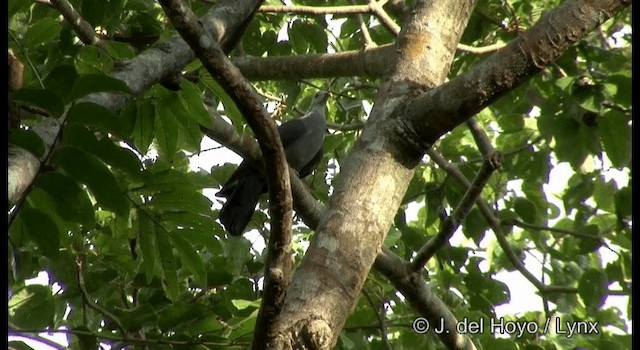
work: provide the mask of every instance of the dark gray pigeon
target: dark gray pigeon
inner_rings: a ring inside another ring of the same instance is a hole
[[[300,118],[288,121],[279,126],[278,130],[289,165],[303,178],[313,172],[323,155],[322,146],[326,129],[326,102],[329,96],[328,92],[321,91],[315,94],[308,113]],[[267,192],[267,181],[261,173],[252,165],[244,160],[216,195],[216,196],[228,199],[220,211],[219,220],[231,236],[238,236],[242,235],[255,210],[260,195]]]

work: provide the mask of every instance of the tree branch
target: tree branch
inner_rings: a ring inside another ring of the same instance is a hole
[[[587,0],[569,0],[544,14],[535,25],[483,62],[439,87],[426,92],[406,106],[408,129],[412,135],[412,143],[430,145],[441,136],[480,111],[536,73],[542,70],[560,56],[571,46],[604,21],[630,5],[630,0],[591,1]]]
[[[110,320],[113,321],[123,336],[127,335],[126,329],[124,327],[122,323],[115,315],[92,300],[92,299],[86,289],[83,272],[83,262],[81,257],[76,257],[77,275],[78,282],[78,286],[82,294],[82,296],[86,304],[91,308],[95,310]]]
[[[54,8],[59,12],[60,12],[65,19],[72,27],[82,42],[87,45],[94,45],[102,49],[105,49],[105,43],[97,37],[93,26],[83,18],[67,0],[49,0]]]
[[[400,32],[400,28],[389,16],[383,8],[385,1],[369,0],[369,5],[372,11],[380,21],[382,25],[390,31],[393,35],[397,37]]]
[[[436,334],[448,349],[463,350],[474,350],[477,348],[466,334],[457,332],[458,321],[444,302],[436,295],[431,290],[420,274],[413,271],[411,266],[402,259],[384,247],[375,259],[374,267],[389,279],[389,280],[402,294],[413,308],[426,318],[428,319],[430,324],[435,325],[443,324],[444,331]]]
[[[335,15],[358,14],[362,14],[371,13],[371,9],[369,5],[336,6],[300,6],[302,5],[290,6],[264,5],[257,10],[261,13],[285,13],[294,14],[317,15],[333,14]]]
[[[557,286],[548,286],[539,281],[533,274],[526,269],[509,244],[502,229],[501,222],[493,213],[491,207],[481,198],[477,198],[476,204],[481,213],[493,231],[500,246],[508,259],[517,271],[518,270],[541,294],[557,292],[566,292],[571,287]],[[428,154],[430,158],[450,175],[465,187],[468,188],[472,185],[457,166],[447,161],[435,151],[429,149]]]
[[[239,109],[256,136],[265,160],[269,195],[269,206],[271,231],[267,247],[267,255],[265,265],[265,278],[262,299],[254,334],[253,347],[257,348],[269,342],[273,336],[272,321],[280,312],[290,280],[293,267],[291,252],[292,204],[289,168],[284,150],[275,124],[261,102],[259,95],[231,62],[221,48],[211,39],[200,25],[196,16],[182,0],[160,0],[161,5],[174,26],[192,49],[208,71],[221,85]],[[257,11],[260,0],[253,5]],[[249,20],[251,16],[241,21],[245,22]]]
[[[427,242],[417,253],[412,263],[412,267],[414,272],[422,270],[430,258],[441,248],[447,243],[462,221],[468,214],[476,201],[480,200],[480,196],[490,177],[496,168],[490,160],[486,160],[482,165],[472,184],[467,188],[466,192],[457,207],[452,214],[446,218],[438,234]]]

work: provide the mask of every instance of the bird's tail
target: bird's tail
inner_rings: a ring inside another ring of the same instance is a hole
[[[227,196],[227,200],[220,211],[219,218],[226,231],[233,236],[238,236],[242,235],[251,218],[259,199],[259,196],[266,191],[266,185],[260,174],[246,176],[230,195]]]

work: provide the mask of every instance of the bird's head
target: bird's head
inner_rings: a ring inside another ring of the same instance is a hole
[[[325,104],[329,97],[330,93],[326,91],[318,91],[314,96],[311,104],[312,106],[323,105]]]

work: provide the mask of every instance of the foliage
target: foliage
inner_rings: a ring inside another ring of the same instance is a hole
[[[212,127],[208,108],[215,105],[239,132],[247,128],[240,113],[198,62],[184,68],[193,79],[184,80],[178,93],[156,85],[116,112],[78,100],[92,92],[131,92],[120,81],[106,76],[120,60],[132,58],[154,43],[175,33],[153,0],[70,1],[91,25],[107,34],[106,49],[80,44],[70,26],[64,24],[54,8],[27,0],[9,0],[10,47],[25,65],[24,88],[10,95],[13,101],[45,112],[22,119],[22,128],[11,133],[11,143],[42,156],[44,144],[32,127],[42,119],[69,113],[62,140],[20,208],[9,229],[9,321],[16,332],[65,329],[71,349],[92,349],[98,342],[112,345],[145,344],[174,348],[199,343],[199,348],[246,347],[250,342],[259,304],[264,258],[263,245],[244,238],[229,239],[217,221],[218,199],[204,195],[206,189],[218,189],[234,169],[228,165],[213,166],[209,171],[194,171],[189,167],[190,155],[202,153],[203,128]],[[502,171],[494,175],[483,194],[504,224],[509,242],[522,259],[542,261],[547,283],[575,288],[573,292],[544,295],[547,305],[564,322],[599,322],[599,334],[582,334],[569,338],[560,329],[544,334],[498,337],[488,333],[472,335],[481,349],[512,349],[631,348],[624,310],[605,304],[614,292],[631,295],[631,192],[630,188],[631,88],[630,10],[618,17],[608,21],[543,72],[475,116],[504,158]],[[424,273],[433,291],[442,298],[459,319],[488,319],[519,290],[493,277],[514,269],[495,240],[489,224],[477,209],[473,209],[454,238],[457,243],[440,250]],[[364,41],[357,17],[259,13],[248,28],[236,53],[267,57],[362,49]],[[373,270],[339,339],[339,349],[384,348],[381,328],[395,348],[443,348],[436,335],[412,332],[410,325],[418,315],[384,276]],[[407,260],[439,229],[443,213],[451,213],[465,193],[445,169],[428,160],[418,167],[385,245]],[[480,1],[461,42],[476,46],[510,41],[560,1],[514,1]],[[329,102],[330,122],[341,125],[363,122],[376,93],[377,78],[351,77],[331,79],[331,90],[341,95]],[[360,131],[332,130],[325,140],[325,156],[314,176],[307,180],[315,197],[326,204],[332,183]],[[297,116],[324,80],[258,82],[254,86],[265,95],[282,99],[272,102],[279,120]],[[482,158],[468,129],[463,125],[444,136],[433,148],[470,178],[479,170]],[[370,15],[363,16],[377,45],[393,42],[394,37]],[[485,57],[460,51],[451,67],[452,78]],[[507,316],[506,320],[544,324],[548,317],[541,303],[536,311]],[[297,260],[303,255],[311,230],[297,224],[294,237]],[[265,202],[248,227],[262,231],[268,221]],[[50,276],[46,286],[26,283],[42,270]],[[190,3],[200,16],[212,5],[202,0]],[[325,5],[347,5],[342,1],[326,1]],[[549,184],[562,184],[554,193]]]

